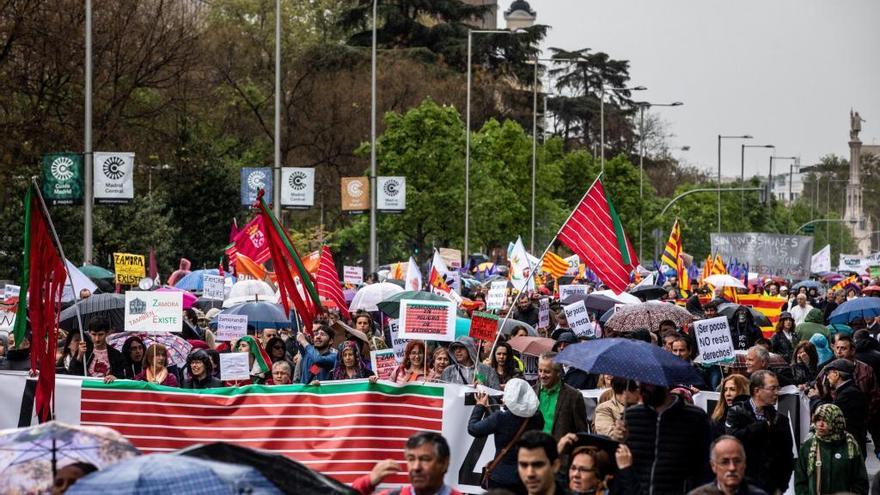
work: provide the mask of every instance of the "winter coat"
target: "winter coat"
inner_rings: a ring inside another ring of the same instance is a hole
[[[855,354],[856,359],[869,365],[875,373],[875,382],[880,384],[880,342],[870,337],[855,340],[856,356]]]
[[[813,434],[800,446],[795,473],[795,495],[810,495],[840,493],[868,494],[868,481],[865,463],[861,457],[850,458],[847,454],[847,443],[845,439],[837,442],[820,442],[818,459],[821,461],[821,470],[818,465],[810,476],[808,462],[809,454],[814,442],[820,441]],[[821,490],[817,490],[816,482],[817,477],[821,477]]]
[[[725,423],[726,433],[740,439],[745,449],[747,462],[746,476],[765,491],[772,493],[778,490],[785,492],[788,486],[793,469],[793,441],[788,417],[779,413],[771,406],[765,407],[763,413],[765,420],[758,421],[750,400],[743,396],[729,409]]]
[[[631,406],[625,410],[624,417],[628,432],[627,442],[633,457],[633,471],[640,487],[639,493],[650,493],[654,495],[681,494],[708,481],[710,477],[709,464],[710,427],[707,414],[700,408],[687,404],[678,395],[673,395],[673,403],[658,415],[655,408],[642,404]]]
[[[217,378],[209,374],[205,379],[201,380],[197,380],[196,378],[192,378],[184,380],[182,388],[187,389],[197,389],[218,388],[223,387],[222,382]]]
[[[834,396],[833,401],[823,398],[817,397],[810,400],[811,415],[819,405],[826,403],[832,403],[840,408],[846,420],[846,429],[855,439],[859,445],[861,452],[865,455],[867,419],[868,413],[868,399],[852,380],[847,380],[839,385],[833,392]]]
[[[485,378],[485,385],[490,388],[500,390],[500,382],[496,372],[490,367],[479,362],[474,342],[471,337],[464,336],[459,338],[450,345],[449,351],[451,363],[442,373],[441,378],[442,382],[461,384],[470,384],[474,382],[474,370]],[[471,360],[474,365],[470,367],[458,364],[455,358],[453,349],[458,346],[462,346],[467,350]]]
[[[108,358],[110,366],[110,374],[117,378],[125,378],[125,365],[126,361],[121,352],[109,345],[107,345]],[[69,368],[69,374],[83,376],[83,361],[79,360],[71,360]],[[87,366],[91,366],[94,357],[94,353],[87,350]]]
[[[560,390],[557,398],[551,434],[557,442],[568,433],[587,432],[589,428],[589,424],[587,418],[586,407],[583,395],[577,390],[570,386],[563,383],[559,383]],[[533,387],[537,396],[541,398],[540,382]]]
[[[733,345],[735,350],[747,350],[754,345],[756,341],[764,336],[761,331],[756,325],[750,312],[746,311],[746,320],[743,324],[737,321],[737,315],[735,312],[732,318],[729,318],[729,323]]]
[[[523,421],[529,421],[524,431],[535,430],[541,431],[544,426],[544,420],[539,410],[528,420],[516,416],[506,409],[502,409],[491,413],[487,408],[481,405],[476,405],[473,410],[468,423],[468,434],[477,438],[486,437],[494,434],[494,442],[496,455],[509,444],[518,431]],[[521,486],[517,465],[517,449],[513,445],[490,474],[490,479],[499,485],[508,486]]]
[[[782,330],[775,332],[771,339],[771,351],[782,356],[786,362],[790,362],[795,348],[799,344],[800,339],[796,331],[792,328],[792,339],[790,340],[785,336]]]

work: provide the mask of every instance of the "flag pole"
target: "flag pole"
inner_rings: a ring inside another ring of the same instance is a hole
[[[589,188],[585,192],[580,200],[572,210],[567,218],[561,225],[543,252],[539,259],[539,263],[543,259],[552,247],[553,244],[562,230],[567,224],[573,216],[574,213],[578,208],[595,185],[601,178],[604,173],[600,172]],[[498,344],[498,340],[506,323],[510,317],[515,306],[515,299],[512,303],[500,325],[491,349],[491,353],[494,353],[495,348]],[[528,285],[530,279],[533,279],[536,270],[531,270],[529,275],[523,284],[523,288]]]

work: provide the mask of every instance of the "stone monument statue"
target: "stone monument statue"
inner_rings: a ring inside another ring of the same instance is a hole
[[[859,136],[858,135],[861,130],[861,123],[866,121],[861,118],[858,112],[853,112],[851,109],[850,115],[851,123],[851,127],[850,136],[852,140],[858,140]]]

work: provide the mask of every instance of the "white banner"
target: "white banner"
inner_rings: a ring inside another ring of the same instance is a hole
[[[377,210],[382,211],[403,211],[406,207],[406,177],[377,177]]]
[[[183,292],[179,291],[160,292],[156,291],[127,291],[125,295],[124,324],[125,331],[148,332],[180,332],[182,328],[183,302]]]
[[[218,275],[209,275],[205,274],[203,280],[203,297],[208,299],[223,300],[225,297],[225,277]]]
[[[563,300],[572,295],[588,295],[589,290],[589,286],[585,285],[559,285],[559,299]]]
[[[812,256],[811,265],[811,272],[814,273],[826,272],[831,270],[831,259],[830,244],[825,244],[827,245]]]
[[[6,284],[4,290],[4,300],[9,300],[13,298],[18,298],[20,293],[20,286],[11,284]]]
[[[590,320],[589,314],[583,301],[577,301],[577,302],[563,307],[568,323],[573,332],[578,336],[595,337],[595,329]]]
[[[455,338],[456,303],[449,301],[431,301],[402,299],[400,303],[399,331],[398,336],[402,338],[452,342]]]
[[[133,187],[134,153],[114,152],[93,152],[93,174],[94,198],[95,202],[100,204],[127,203],[132,202],[134,193]]]
[[[860,274],[867,273],[870,266],[880,265],[880,252],[876,252],[866,256],[846,254],[840,254],[838,270],[841,271],[853,271]]]
[[[236,342],[247,334],[248,315],[217,314],[217,331],[215,339],[218,341]]]
[[[248,380],[250,378],[249,361],[249,353],[243,352],[232,352],[230,353],[222,353],[219,355],[220,373],[220,381],[226,381]]]
[[[306,209],[314,206],[315,178],[315,168],[310,168],[282,167],[281,198],[281,208]]]
[[[503,309],[505,302],[507,291],[508,282],[506,280],[492,281],[486,299],[486,309],[488,310]]]
[[[696,338],[699,350],[699,359],[701,363],[712,364],[733,360],[735,356],[732,340],[727,317],[723,316],[719,317],[695,321],[693,324]]]
[[[363,284],[363,268],[358,266],[343,266],[343,279],[344,283],[349,284]]]

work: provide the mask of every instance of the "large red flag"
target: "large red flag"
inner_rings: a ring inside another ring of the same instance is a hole
[[[350,318],[348,310],[346,306],[344,297],[338,275],[331,252],[327,246],[322,246],[319,264],[316,279],[316,286],[319,296],[323,299],[328,300],[335,304],[339,309],[340,313],[346,320]]]
[[[634,251],[626,236],[619,218],[599,179],[597,179],[584,196],[558,234],[558,238],[576,254],[602,281],[606,286],[618,293],[625,290],[629,282],[629,273],[637,266],[638,261]]]
[[[266,240],[267,234],[266,235],[267,226],[262,215],[258,215],[241,229],[234,232],[234,236],[230,245],[226,248],[225,253],[229,260],[231,271],[236,272],[235,267],[236,253],[241,253],[260,265],[270,258],[269,246]]]
[[[27,321],[30,321],[31,330],[30,345],[31,372],[39,372],[35,397],[35,405],[40,421],[48,421],[52,415],[52,400],[55,384],[55,352],[57,341],[56,332],[64,283],[67,277],[65,263],[53,231],[51,221],[36,185],[32,183],[28,190],[25,202],[24,255],[22,263],[19,304],[14,328],[15,342],[19,346],[25,336]]]

